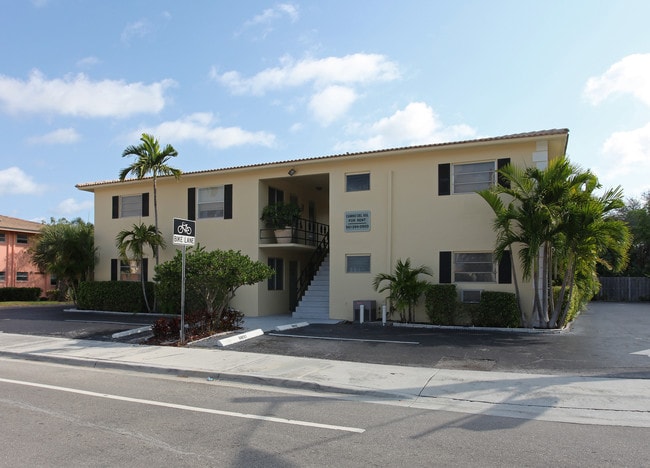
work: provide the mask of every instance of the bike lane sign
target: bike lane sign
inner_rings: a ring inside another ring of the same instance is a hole
[[[173,245],[185,245],[194,246],[196,237],[195,225],[195,221],[177,218],[173,218]]]

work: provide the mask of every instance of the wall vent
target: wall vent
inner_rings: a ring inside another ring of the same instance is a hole
[[[480,301],[482,290],[461,290],[460,293],[461,302],[466,303],[479,303]]]

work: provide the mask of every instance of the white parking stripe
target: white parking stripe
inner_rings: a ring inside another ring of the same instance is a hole
[[[78,389],[63,387],[37,383],[0,378],[0,382],[46,389],[88,396],[128,402],[176,409],[211,414],[248,419],[260,420],[269,422],[333,430],[357,433],[364,433],[365,429],[350,427],[333,425],[274,417],[226,411],[162,402],[94,392]]]

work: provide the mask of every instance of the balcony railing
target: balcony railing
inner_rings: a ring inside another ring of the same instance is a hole
[[[299,217],[294,223],[291,229],[287,229],[284,233],[279,233],[271,228],[264,228],[260,229],[260,243],[264,244],[283,243],[289,243],[317,247],[328,234],[329,228],[327,224],[320,223]]]

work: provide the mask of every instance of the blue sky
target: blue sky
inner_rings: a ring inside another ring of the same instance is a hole
[[[345,0],[279,2],[251,1],[166,1],[0,0],[0,214],[33,220],[67,217],[93,221],[92,195],[76,189],[74,184],[114,179],[133,159],[120,157],[125,147],[138,143],[142,132],[152,133],[164,144],[172,144],[180,154],[170,163],[184,172],[403,146],[470,139],[557,128],[570,128],[568,155],[572,161],[595,172],[605,187],[623,186],[626,197],[639,197],[650,185],[650,1],[551,0],[543,1],[419,1]]]

